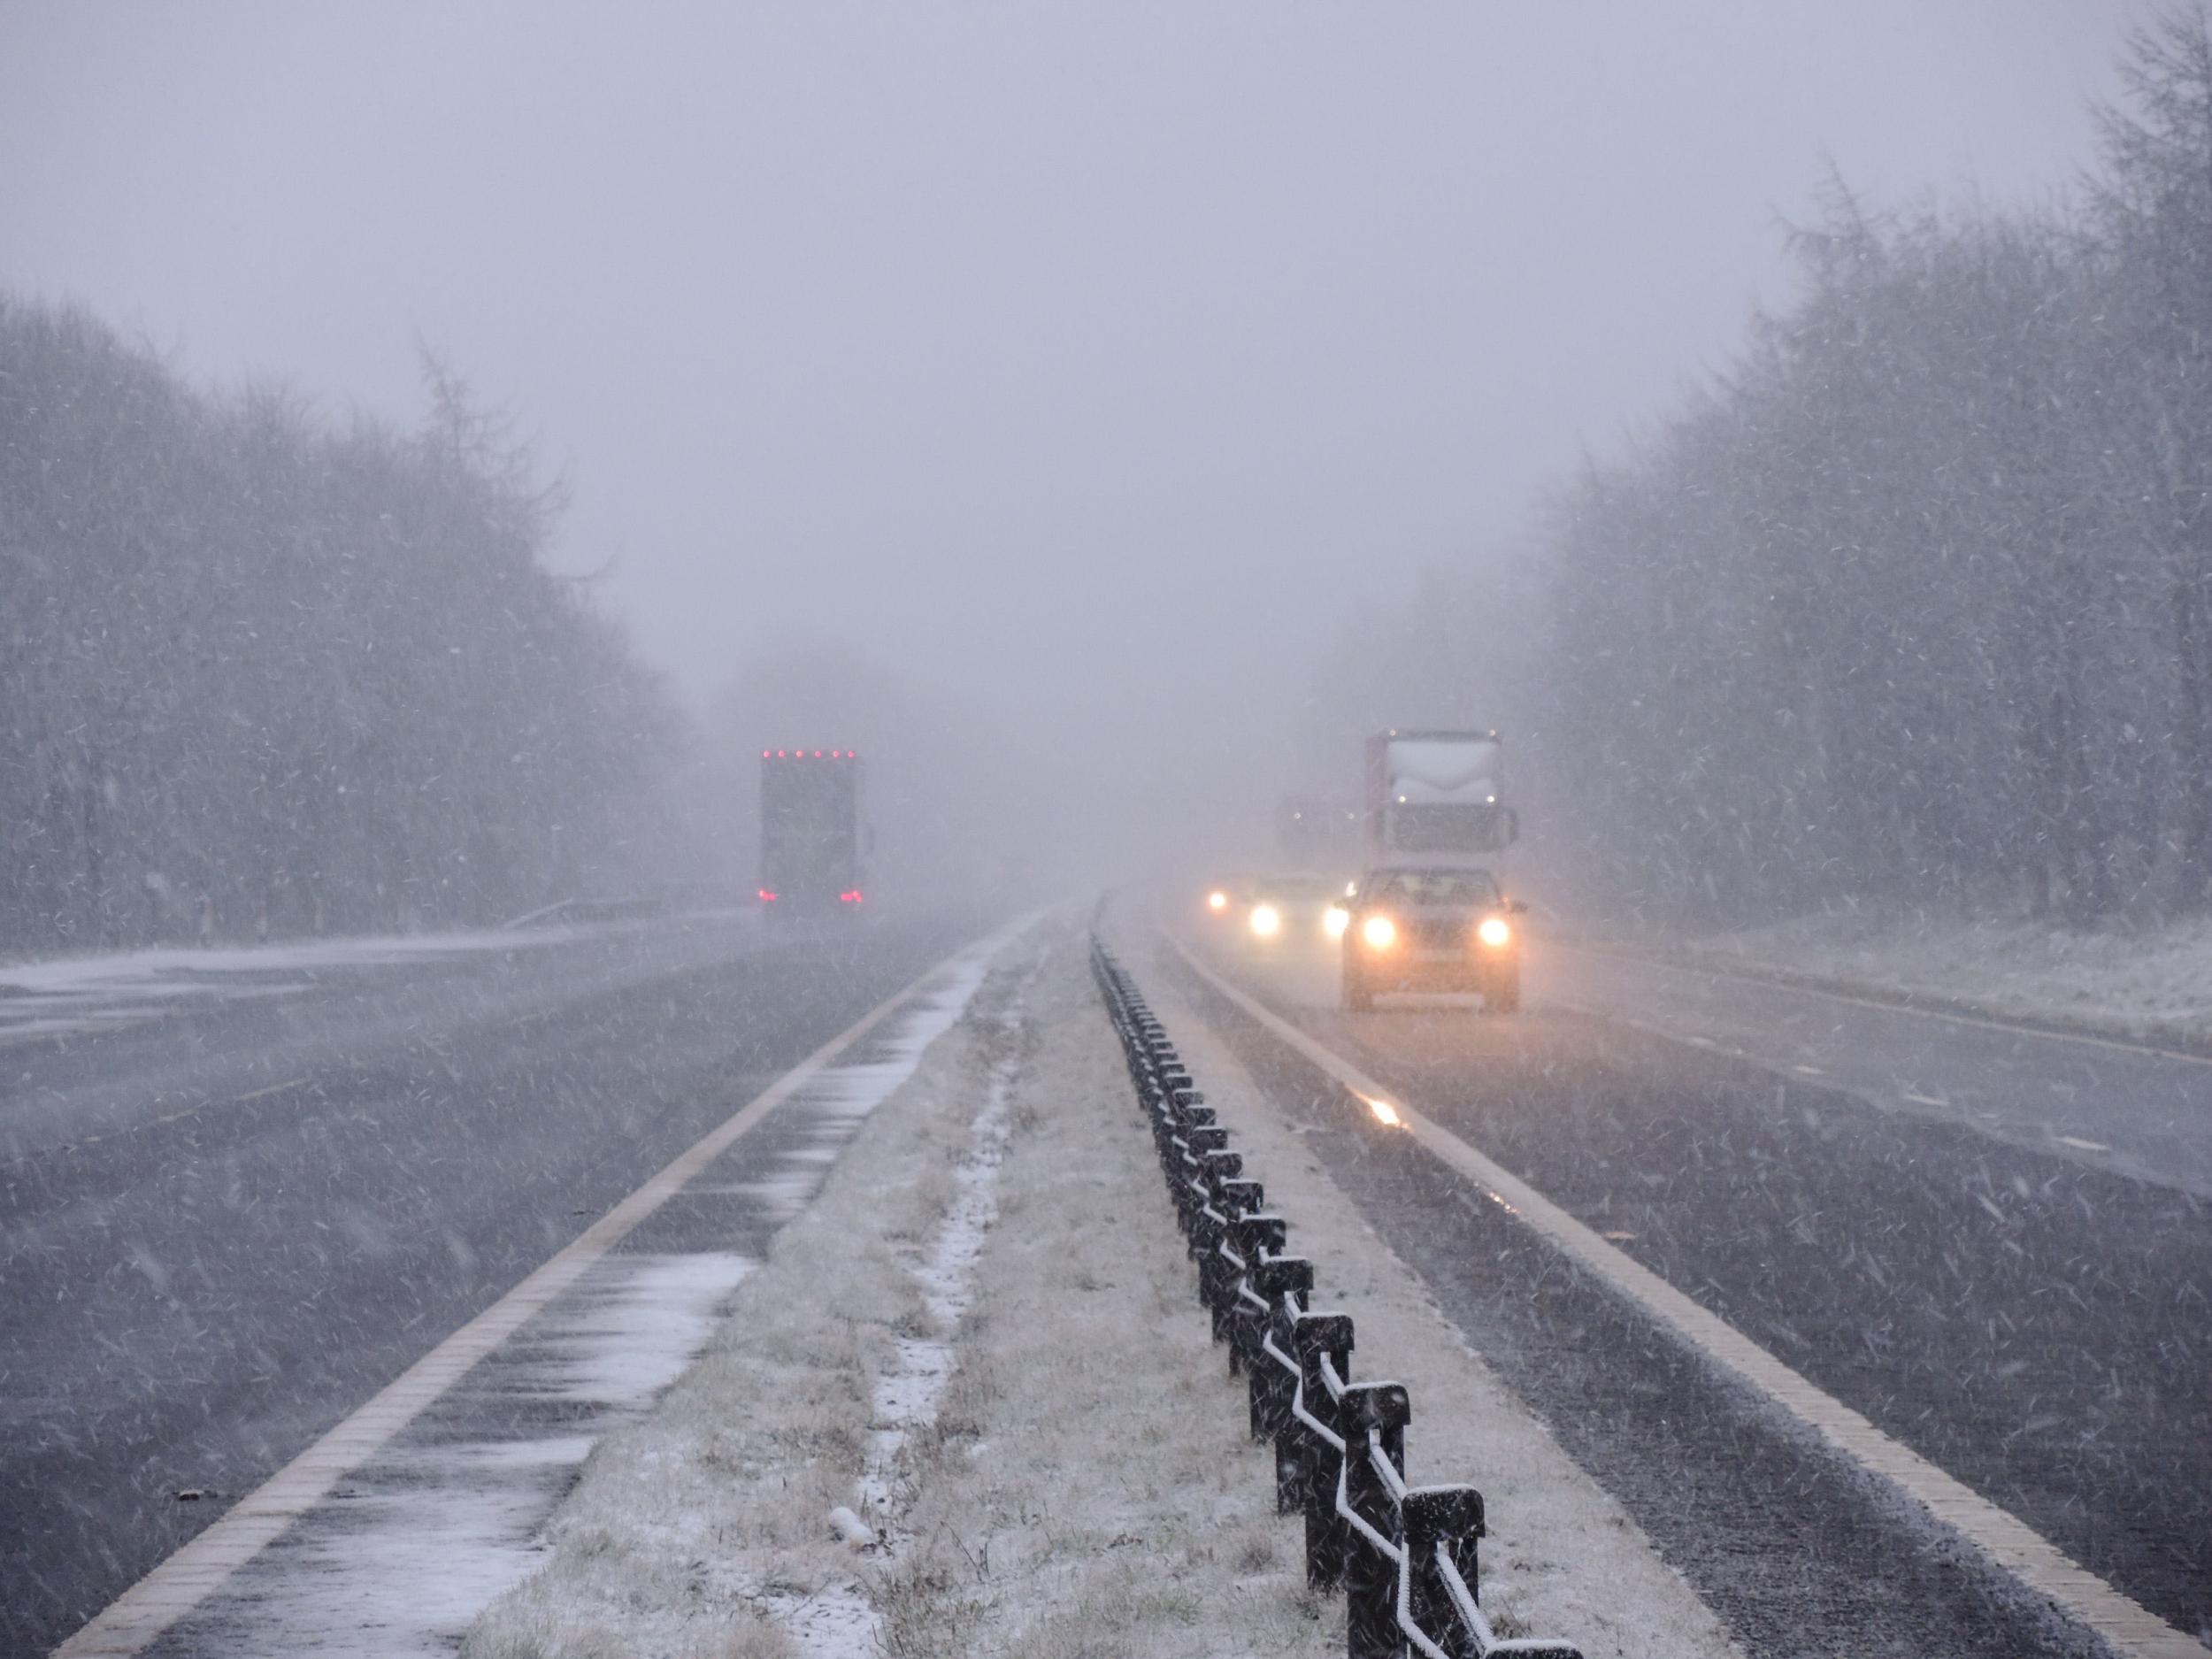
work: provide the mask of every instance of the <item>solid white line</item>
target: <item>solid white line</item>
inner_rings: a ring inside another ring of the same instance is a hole
[[[1217,974],[1171,934],[1174,948],[1194,972],[1280,1041],[1362,1097],[1392,1100],[1409,1131],[1435,1156],[1471,1179],[1530,1226],[1862,1465],[1888,1479],[2033,1591],[2047,1595],[2121,1653],[2147,1659],[2204,1659],[2204,1647],[2074,1562],[2031,1528],[1885,1433],[1864,1417],[1816,1386],[1664,1279],[1611,1245],[1537,1191]]]
[[[137,1654],[207,1597],[520,1326],[565,1291],[738,1139],[933,978],[977,952],[997,949],[1005,934],[968,946],[936,964],[806,1057],[740,1110],[686,1150],[491,1306],[453,1333],[189,1542],[181,1547],[55,1650],[54,1659]]]

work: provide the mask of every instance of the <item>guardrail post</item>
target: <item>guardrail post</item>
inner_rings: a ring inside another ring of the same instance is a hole
[[[1256,1329],[1264,1314],[1264,1295],[1257,1289],[1256,1271],[1266,1256],[1281,1252],[1286,1239],[1286,1225],[1281,1217],[1259,1215],[1261,1192],[1258,1181],[1239,1181],[1232,1185],[1249,1189],[1247,1202],[1229,1221],[1224,1246],[1242,1260],[1243,1267],[1228,1287],[1224,1329],[1229,1343],[1229,1371],[1232,1377],[1250,1370],[1256,1346]]]
[[[1312,1289],[1312,1265],[1304,1258],[1277,1256],[1254,1264],[1253,1290],[1265,1304],[1265,1312],[1253,1315],[1248,1377],[1251,1411],[1250,1432],[1255,1440],[1272,1442],[1275,1447],[1279,1513],[1287,1513],[1297,1505],[1297,1464],[1294,1444],[1289,1434],[1291,1402],[1295,1387],[1294,1358],[1290,1344],[1291,1323]],[[1270,1337],[1281,1361],[1265,1352]]]
[[[1344,1429],[1340,1409],[1322,1371],[1325,1361],[1340,1380],[1348,1378],[1354,1340],[1352,1318],[1341,1313],[1309,1313],[1298,1316],[1293,1326],[1293,1354],[1298,1363],[1303,1410],[1310,1424],[1294,1419],[1293,1435],[1301,1450],[1300,1493],[1304,1511],[1307,1577],[1310,1586],[1323,1591],[1335,1589],[1341,1581],[1346,1528],[1335,1508]]]
[[[1410,1620],[1455,1655],[1479,1655],[1483,1650],[1481,1633],[1467,1626],[1440,1580],[1435,1563],[1440,1548],[1448,1555],[1471,1594],[1479,1594],[1478,1540],[1486,1533],[1484,1500],[1474,1486],[1448,1485],[1409,1488],[1402,1504],[1402,1526],[1409,1582],[1408,1605]]]
[[[1402,1547],[1398,1494],[1402,1489],[1405,1429],[1410,1416],[1408,1390],[1394,1381],[1347,1386],[1339,1403],[1345,1440],[1343,1487],[1347,1507],[1394,1546]],[[1348,1523],[1345,1527],[1348,1659],[1402,1659],[1405,1647],[1396,1616],[1397,1562],[1378,1549]],[[1379,1451],[1399,1478],[1394,1485],[1375,1466],[1373,1454]]]

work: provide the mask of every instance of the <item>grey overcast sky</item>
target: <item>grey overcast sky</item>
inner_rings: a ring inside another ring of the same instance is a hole
[[[2123,0],[1669,0],[1428,5],[647,4],[0,4],[0,280],[19,293],[80,300],[210,382],[282,378],[337,411],[356,404],[411,422],[423,408],[411,342],[431,342],[488,397],[513,409],[574,491],[559,559],[577,570],[620,557],[606,590],[648,655],[702,700],[747,649],[792,629],[841,634],[901,673],[1060,722],[1096,710],[1107,674],[1203,659],[1224,705],[1257,709],[1292,688],[1349,597],[1404,594],[1420,568],[1501,544],[1537,490],[1588,444],[1601,449],[1726,356],[1754,302],[1787,294],[1780,224],[1808,217],[1829,163],[1877,205],[1936,195],[2032,202],[2069,184],[2094,152],[2089,102],[2111,96],[2121,37],[2151,9]]]

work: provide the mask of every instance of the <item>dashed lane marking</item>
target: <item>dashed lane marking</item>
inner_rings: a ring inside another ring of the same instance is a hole
[[[1809,1076],[1820,1076],[1824,1074],[1822,1068],[1807,1064],[1800,1064],[1793,1066],[1793,1071],[1800,1074]]]
[[[1942,1098],[1911,1090],[1901,1091],[1901,1098],[1909,1102],[1932,1107],[1947,1108],[1952,1105],[1950,1102]]]
[[[1800,1376],[1745,1335],[1594,1232],[1532,1187],[1417,1110],[1397,1101],[1394,1108],[1406,1132],[1558,1248],[1860,1464],[1893,1482],[2030,1589],[2046,1596],[2130,1659],[2205,1659],[2205,1647],[2069,1557],[2030,1527],[1877,1428],[1870,1420]],[[1364,1100],[1393,1098],[1390,1090],[1220,976],[1171,934],[1170,942],[1191,970],[1279,1040]]]
[[[308,1080],[303,1078],[273,1085],[232,1098],[230,1103],[244,1103],[297,1087]]]
[[[170,1555],[55,1651],[54,1659],[136,1655],[219,1588],[234,1572],[414,1419],[481,1359],[563,1293],[730,1146],[937,975],[972,955],[1003,941],[995,935],[939,963],[822,1046],[630,1194],[490,1307],[457,1330],[205,1530]]]
[[[2108,1153],[2112,1150],[2108,1145],[2067,1134],[2060,1134],[2054,1137],[2058,1143],[2083,1151],[2100,1153]]]

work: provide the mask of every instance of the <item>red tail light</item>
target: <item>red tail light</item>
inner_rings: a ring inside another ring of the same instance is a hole
[[[860,890],[854,889],[841,893],[840,897],[841,902],[857,904],[863,902],[863,895]]]
[[[757,895],[760,901],[766,902],[772,902],[776,901],[779,896],[776,893],[763,887],[757,889]]]

